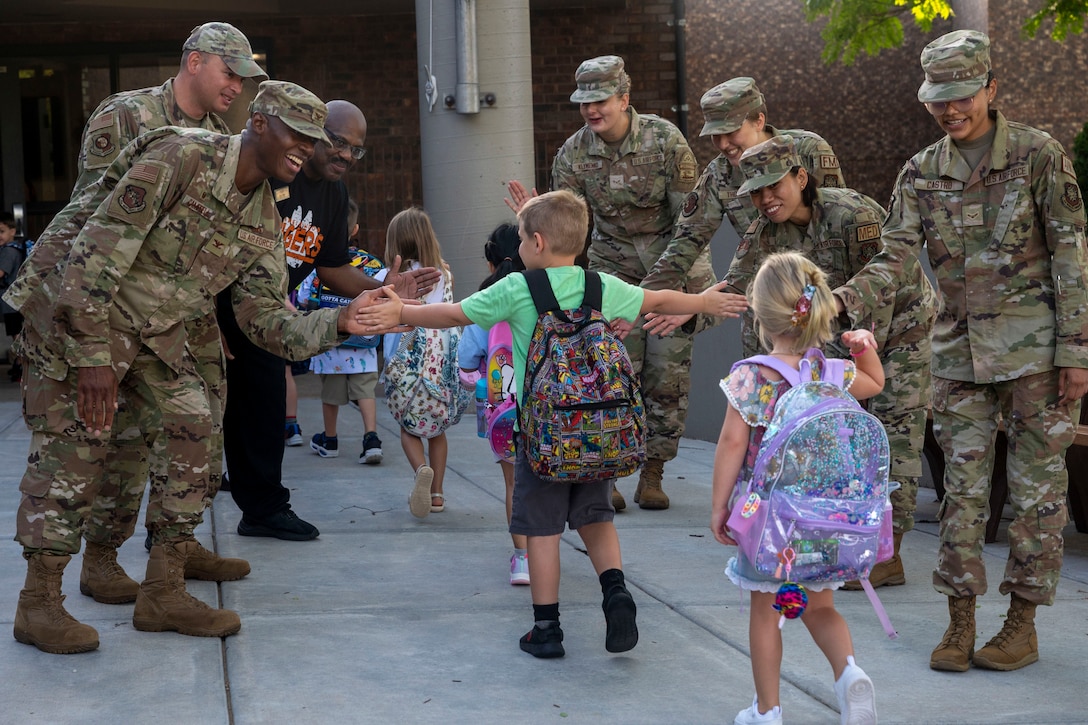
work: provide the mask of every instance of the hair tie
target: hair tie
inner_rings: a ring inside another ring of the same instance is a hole
[[[799,327],[804,328],[807,324],[812,302],[816,289],[812,283],[804,287],[801,295],[796,302],[793,314],[791,316],[791,323],[793,327]]]

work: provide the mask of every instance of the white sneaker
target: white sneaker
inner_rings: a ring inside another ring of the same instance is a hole
[[[839,679],[835,682],[834,687],[840,709],[840,725],[875,725],[877,721],[874,686],[871,680],[863,670],[855,664],[854,657],[850,656],[846,658],[848,663]]]
[[[781,706],[776,706],[764,713],[760,713],[758,709],[758,696],[753,698],[753,704],[748,708],[738,713],[734,721],[734,725],[783,725]]]
[[[526,585],[530,584],[529,570],[528,569],[527,555],[519,555],[515,553],[511,558],[510,563],[510,585]]]

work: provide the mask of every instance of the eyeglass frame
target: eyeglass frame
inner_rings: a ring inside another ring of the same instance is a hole
[[[973,107],[974,101],[980,92],[990,87],[993,78],[992,73],[987,76],[986,82],[983,87],[970,96],[965,98],[955,99],[949,101],[929,102],[924,102],[923,104],[928,112],[934,116],[940,116],[944,114],[950,106],[960,113],[967,114]]]
[[[338,153],[346,149],[350,149],[350,156],[357,161],[365,157],[367,153],[367,149],[362,146],[356,146],[352,145],[342,137],[325,128],[324,130],[331,142],[331,148]]]

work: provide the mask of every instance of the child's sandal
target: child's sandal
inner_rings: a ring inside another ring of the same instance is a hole
[[[444,511],[445,496],[440,493],[431,493],[431,506],[430,510],[435,513]],[[435,499],[439,500],[436,505]]]

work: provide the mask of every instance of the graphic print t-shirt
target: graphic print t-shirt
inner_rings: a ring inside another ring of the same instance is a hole
[[[301,171],[289,185],[270,179],[277,208],[282,218],[282,228],[289,279],[289,289],[293,289],[306,278],[314,267],[338,267],[351,263],[351,256],[348,250],[348,232],[347,228],[348,198],[347,188],[343,181],[311,180]]]

